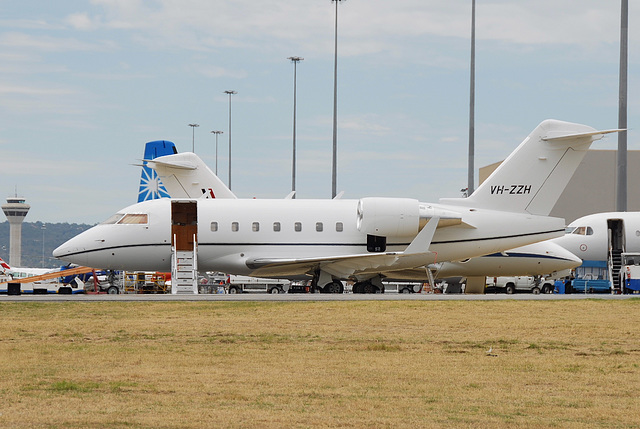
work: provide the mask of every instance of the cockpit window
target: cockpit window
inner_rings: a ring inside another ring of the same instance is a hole
[[[125,215],[121,213],[118,213],[113,215],[103,222],[102,221],[102,225],[115,224]]]
[[[582,227],[567,228],[566,231],[568,233],[578,235],[593,235],[593,229],[590,227],[580,226]]]
[[[148,214],[125,214],[124,217],[117,222],[119,224],[148,224]]]

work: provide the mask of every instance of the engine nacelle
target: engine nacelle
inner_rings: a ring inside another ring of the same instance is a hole
[[[388,237],[402,237],[413,236],[418,233],[420,220],[419,205],[418,200],[406,198],[363,198],[359,200],[357,208],[357,227],[360,232],[372,235]]]

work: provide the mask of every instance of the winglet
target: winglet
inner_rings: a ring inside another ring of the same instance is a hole
[[[425,253],[429,252],[429,248],[438,225],[440,218],[438,217],[432,217],[419,233],[416,236],[402,254],[410,254]]]

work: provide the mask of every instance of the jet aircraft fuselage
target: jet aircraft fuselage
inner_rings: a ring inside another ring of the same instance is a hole
[[[459,260],[496,252],[559,236],[564,232],[564,223],[562,219],[526,214],[428,204],[405,198],[365,198],[360,200],[289,200],[213,199],[179,200],[162,199],[143,202],[127,207],[109,220],[77,236],[55,250],[54,256],[75,263],[109,269],[169,270],[171,262],[171,244],[184,240],[197,243],[198,268],[203,271],[220,271],[235,274],[268,276],[303,275],[315,265],[324,267],[337,277],[365,276],[379,270],[380,260],[368,264],[366,255],[388,255],[405,251],[418,235],[420,228],[436,215],[440,224],[431,241],[428,254],[404,268],[416,268],[441,260]],[[362,255],[355,267],[345,267],[346,263],[338,258]],[[177,219],[185,210],[176,210],[176,206],[190,207],[191,214],[184,219]]]

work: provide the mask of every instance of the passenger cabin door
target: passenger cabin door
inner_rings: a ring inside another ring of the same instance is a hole
[[[171,213],[172,225],[171,229],[172,239],[172,243],[178,251],[194,251],[194,237],[197,242],[197,201],[171,201]]]
[[[609,219],[607,220],[609,235],[609,247],[612,252],[619,252],[621,253],[625,251],[625,238],[624,223],[622,219]]]
[[[622,287],[622,279],[620,273],[622,265],[622,253],[625,252],[625,238],[624,223],[622,219],[608,219],[607,222],[609,241],[609,251],[608,260],[609,274],[614,290]]]

